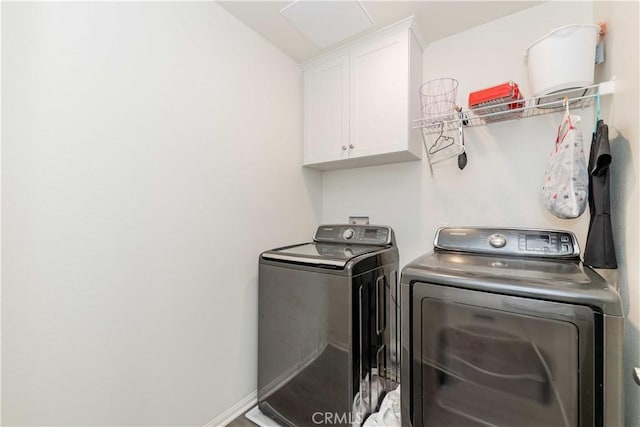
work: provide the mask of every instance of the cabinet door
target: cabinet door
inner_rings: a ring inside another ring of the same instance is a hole
[[[376,40],[351,53],[350,60],[351,73],[350,86],[350,141],[352,145],[350,157],[367,156],[406,150],[408,146],[408,131],[409,45],[408,32],[404,32]]]
[[[349,56],[345,55],[304,72],[304,165],[343,159],[348,157],[349,119]]]

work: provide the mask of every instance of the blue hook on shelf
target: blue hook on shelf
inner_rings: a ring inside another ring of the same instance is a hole
[[[594,129],[593,133],[596,134],[597,133],[598,123],[600,119],[601,113],[600,94],[598,90],[595,97],[596,99],[596,115],[595,120]]]

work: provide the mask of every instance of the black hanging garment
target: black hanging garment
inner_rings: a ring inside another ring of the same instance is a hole
[[[592,139],[589,161],[589,171],[590,175],[589,186],[589,207],[591,216],[584,256],[584,264],[597,268],[617,269],[610,212],[610,180],[609,167],[612,160],[608,135],[608,126],[600,119],[597,124],[597,129]]]

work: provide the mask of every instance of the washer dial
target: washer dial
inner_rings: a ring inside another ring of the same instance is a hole
[[[505,246],[507,241],[506,237],[504,235],[500,234],[491,234],[493,235],[489,236],[488,241],[491,246],[495,248],[501,248]]]
[[[355,233],[353,229],[349,228],[344,231],[342,237],[346,240],[352,239]]]

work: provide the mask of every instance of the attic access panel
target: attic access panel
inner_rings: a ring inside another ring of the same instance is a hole
[[[287,18],[297,29],[320,48],[325,48],[348,38],[374,26],[374,22],[360,1],[328,1],[306,0],[296,0],[281,10],[281,14]]]

